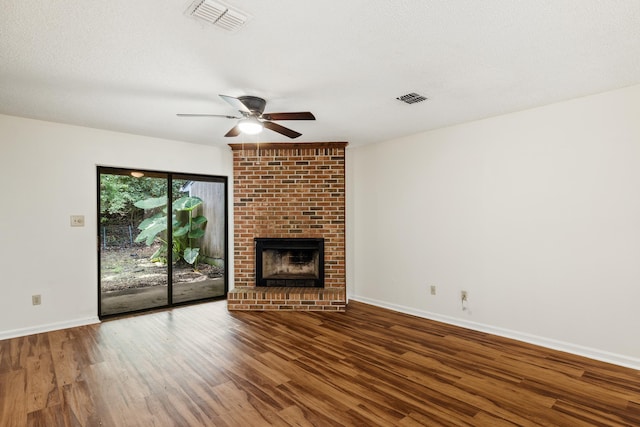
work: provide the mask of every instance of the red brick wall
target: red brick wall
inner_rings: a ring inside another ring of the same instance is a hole
[[[232,144],[234,167],[234,257],[235,293],[229,293],[229,309],[248,309],[238,307],[236,296],[255,286],[254,237],[272,238],[281,237],[321,237],[325,239],[325,290],[318,290],[318,300],[327,300],[322,296],[323,292],[340,295],[346,294],[345,271],[345,148],[348,143],[288,143]],[[293,288],[285,292],[300,294]],[[262,293],[271,291],[267,289],[259,288]],[[308,302],[305,309],[313,309]],[[277,288],[277,292],[282,293],[283,288]],[[343,303],[345,298],[336,298]]]

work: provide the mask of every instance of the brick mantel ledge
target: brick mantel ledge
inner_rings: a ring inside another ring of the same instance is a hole
[[[299,142],[301,143],[232,143],[228,144],[233,151],[240,150],[273,149],[312,149],[335,148],[345,148],[348,144],[348,142],[313,142],[305,143]]]

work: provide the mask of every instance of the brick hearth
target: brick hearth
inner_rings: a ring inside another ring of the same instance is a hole
[[[234,288],[228,293],[228,310],[323,310],[344,311],[346,307],[345,244],[345,142],[328,143],[286,143],[230,144],[233,151],[234,175]],[[325,256],[325,288],[268,288],[255,286],[255,250],[254,241],[255,237],[270,238],[299,237],[304,238],[324,238]]]

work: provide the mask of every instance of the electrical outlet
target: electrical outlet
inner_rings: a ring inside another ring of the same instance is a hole
[[[41,295],[37,294],[38,295],[32,295],[32,305],[40,305],[41,303]]]
[[[462,302],[466,302],[468,299],[468,292],[464,290],[462,290],[460,296],[461,296],[461,300]]]
[[[430,294],[432,295],[436,295],[436,287],[435,285],[431,285],[430,288]]]
[[[85,220],[84,215],[71,215],[70,218],[70,225],[73,227],[83,227],[85,224]]]

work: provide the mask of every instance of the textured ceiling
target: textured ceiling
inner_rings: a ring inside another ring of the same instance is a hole
[[[64,0],[0,0],[0,113],[125,132],[219,146],[232,142],[254,142],[256,136],[222,137],[236,122],[221,118],[178,118],[175,113],[236,114],[217,94],[263,96],[268,102],[266,111],[313,111],[316,122],[278,122],[304,134],[295,141],[347,141],[356,146],[640,83],[640,0],[438,0],[369,0],[281,1],[233,0],[226,3],[252,16],[240,31],[229,32],[185,15],[191,2],[172,0]],[[411,105],[401,103],[396,97],[415,91],[430,100]],[[289,140],[266,130],[257,138],[261,141]]]

